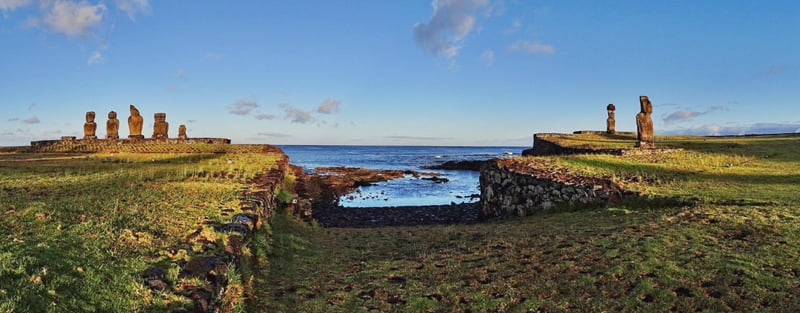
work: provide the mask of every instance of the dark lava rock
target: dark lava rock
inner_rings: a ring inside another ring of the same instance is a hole
[[[216,231],[226,233],[238,233],[242,235],[242,236],[246,236],[250,229],[247,225],[239,223],[230,223],[216,228]]]
[[[163,270],[159,268],[152,266],[142,272],[141,277],[145,279],[146,280],[160,280],[162,279],[167,275],[166,271]]]
[[[433,177],[425,177],[421,178],[424,180],[428,180],[432,181],[436,183],[445,183],[449,182],[449,179],[441,177],[435,176],[431,176]]]
[[[426,169],[434,169],[457,170],[480,171],[481,167],[488,161],[447,161],[443,163],[438,165],[421,166]]]
[[[313,211],[313,216],[323,227],[369,227],[392,226],[407,226],[437,224],[467,224],[479,222],[483,219],[479,203],[464,203],[466,204],[421,206],[350,208],[337,207],[327,208],[318,208]]]
[[[152,290],[158,291],[162,291],[166,290],[170,288],[168,284],[162,280],[160,279],[151,279],[146,281],[146,285]]]
[[[206,280],[214,282],[217,276],[227,274],[227,265],[223,257],[211,256],[200,256],[192,259],[187,263],[179,273],[179,278],[194,278]]]
[[[204,287],[198,286],[189,286],[185,288],[189,293],[188,297],[191,298],[194,305],[192,312],[201,313],[212,312],[214,303],[213,300],[214,296],[212,291]]]
[[[247,226],[251,230],[253,229],[255,224],[256,218],[254,215],[241,213],[235,215],[231,218],[231,222],[234,223],[243,224]]]
[[[243,245],[241,237],[236,235],[228,236],[228,240],[225,248],[225,252],[233,256],[238,257],[242,255],[242,247]]]

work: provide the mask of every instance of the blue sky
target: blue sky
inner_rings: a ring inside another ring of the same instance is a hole
[[[186,123],[190,137],[229,137],[236,143],[307,144],[468,145],[530,145],[532,133],[605,128],[606,104],[617,105],[617,130],[634,130],[639,95],[648,95],[655,106],[653,118],[657,134],[727,134],[799,131],[800,125],[800,3],[794,1],[578,1],[448,0],[418,1],[174,1],[124,0],[100,1],[42,0],[0,0],[0,145],[16,145],[68,135],[81,136],[85,111],[97,111],[98,135],[103,137],[107,111],[119,112],[121,136],[127,136],[128,104],[136,105],[145,117],[145,136],[152,133],[153,112],[166,112],[172,137],[177,135],[177,126]]]

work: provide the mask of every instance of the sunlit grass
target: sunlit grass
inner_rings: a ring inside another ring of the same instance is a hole
[[[134,312],[171,311],[181,307],[191,307],[191,300],[173,293],[155,292],[143,286],[139,273],[153,263],[186,260],[204,248],[183,241],[205,218],[222,221],[220,208],[239,208],[237,193],[254,176],[274,166],[280,155],[252,153],[176,154],[92,153],[90,154],[0,154],[0,312]],[[209,233],[204,236],[224,242],[227,235]],[[177,264],[169,268],[171,282],[177,281]]]
[[[496,220],[474,225],[367,228],[356,229],[307,227],[288,218],[277,219],[273,225],[275,234],[271,276],[263,286],[260,311],[345,312],[675,312],[800,312],[800,267],[797,261],[800,250],[800,136],[778,136],[745,138],[672,138],[671,146],[684,148],[685,152],[627,157],[595,155],[525,158],[514,160],[586,175],[609,177],[643,193],[645,197],[589,209],[538,213],[528,217]]]

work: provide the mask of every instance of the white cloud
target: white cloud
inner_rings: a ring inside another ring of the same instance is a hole
[[[285,113],[284,120],[291,120],[292,123],[296,123],[305,124],[311,122],[315,120],[311,114],[311,112],[307,111],[297,108],[293,107],[290,103],[280,103],[279,106],[280,108],[284,109]]]
[[[149,0],[115,0],[117,9],[126,13],[131,20],[135,20],[135,15],[138,13],[149,13],[150,11]]]
[[[256,135],[263,137],[282,138],[290,137],[293,135],[283,133],[267,132],[260,132]]]
[[[514,20],[510,28],[509,28],[503,32],[504,37],[505,36],[509,36],[520,31],[522,26],[522,22],[521,21],[517,19],[518,20]]]
[[[32,0],[0,0],[0,11],[12,11],[18,8],[26,6],[32,3]]]
[[[486,50],[480,57],[483,62],[487,67],[491,67],[493,65],[495,57],[495,54],[493,50]]]
[[[665,124],[671,124],[685,122],[690,121],[697,117],[719,111],[727,111],[729,108],[722,106],[711,106],[705,111],[700,112],[687,109],[680,109],[673,112],[662,118]]]
[[[222,59],[222,56],[218,54],[210,52],[208,52],[204,54],[204,59],[209,60],[218,60]]]
[[[21,119],[17,118],[10,118],[6,121],[12,122],[13,121],[18,121]]]
[[[100,52],[95,50],[89,58],[87,62],[88,65],[93,65],[103,63],[104,59],[104,58]]]
[[[40,123],[40,121],[37,116],[32,116],[28,118],[22,120],[23,123],[30,124],[36,124]]]
[[[183,80],[187,80],[188,78],[185,73],[184,69],[180,68],[177,68],[175,72],[176,79],[177,78]]]
[[[319,106],[316,112],[324,114],[328,114],[337,113],[339,112],[340,108],[341,101],[336,99],[328,98],[323,101]]]
[[[413,28],[413,37],[416,43],[426,50],[440,56],[447,58],[453,58],[458,54],[463,45],[464,39],[468,36],[475,26],[476,20],[476,14],[479,9],[484,7],[488,4],[488,0],[432,0],[433,14],[427,23],[417,23]]]
[[[286,115],[285,115],[284,119],[291,120],[292,123],[296,123],[305,124],[314,120],[314,119],[309,112],[296,108],[291,107],[287,107],[285,110]]]
[[[531,54],[551,54],[555,53],[555,47],[551,45],[544,44],[534,41],[523,40],[519,40],[509,46],[509,50],[517,52],[523,52]]]
[[[250,112],[258,107],[258,105],[256,101],[252,99],[238,99],[233,103],[228,106],[229,113],[236,115],[248,115]]]
[[[263,113],[255,115],[255,118],[259,120],[272,120],[276,118],[276,116],[271,114],[268,114]]]
[[[97,25],[102,21],[107,10],[106,6],[102,3],[93,5],[85,1],[75,2],[63,0],[56,0],[56,1],[42,3],[46,9],[43,17],[29,21],[31,25],[46,27],[53,31],[61,33],[71,37],[87,35],[91,33],[91,29]]]
[[[417,140],[430,141],[447,140],[454,139],[451,137],[438,137],[416,136],[394,135],[390,135],[392,136],[385,136],[382,138],[393,140]]]
[[[666,116],[663,120],[666,124],[670,124],[679,122],[683,122],[693,120],[694,118],[703,114],[702,112],[695,111],[682,109],[674,112]]]
[[[797,133],[800,128],[800,122],[788,122],[786,123],[759,123],[732,125],[725,126],[717,124],[707,124],[695,125],[688,127],[663,131],[664,134],[675,135],[709,135],[713,136],[730,135],[763,134]]]

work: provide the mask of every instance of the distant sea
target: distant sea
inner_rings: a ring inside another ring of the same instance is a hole
[[[317,145],[285,145],[279,146],[290,158],[290,163],[303,167],[308,173],[317,167],[332,166],[358,167],[372,169],[413,170],[423,172],[438,172],[450,182],[438,184],[428,180],[416,179],[411,176],[360,188],[360,193],[351,194],[353,198],[345,196],[340,199],[340,205],[347,207],[374,207],[397,206],[436,205],[455,203],[476,202],[478,199],[470,199],[470,195],[478,194],[479,173],[470,171],[440,170],[430,170],[419,168],[424,165],[437,165],[447,161],[472,160],[486,160],[497,157],[519,155],[525,147],[463,147],[441,146],[339,146]]]

